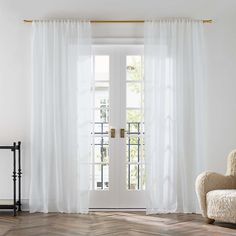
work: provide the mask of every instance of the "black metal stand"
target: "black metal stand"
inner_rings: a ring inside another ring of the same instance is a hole
[[[13,176],[12,174],[13,180],[13,204],[0,204],[0,209],[13,209],[14,216],[16,216],[16,210],[21,211],[21,174],[22,176],[21,167],[21,142],[18,142],[17,145],[14,141],[13,146],[0,146],[0,149],[8,149],[12,151],[13,153]],[[17,179],[16,164],[17,161],[16,156],[17,150],[18,152],[18,201],[16,201],[16,183]]]

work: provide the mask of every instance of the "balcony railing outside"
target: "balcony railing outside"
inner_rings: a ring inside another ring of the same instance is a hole
[[[140,166],[141,168],[141,154],[142,156],[141,147],[142,149],[141,136],[144,134],[141,128],[142,122],[127,122],[126,137],[127,157],[127,188],[130,190],[134,189],[139,190],[141,189],[141,185],[140,181],[141,173]],[[91,133],[97,138],[100,138],[93,145],[100,147],[100,161],[101,169],[100,173],[95,173],[95,176],[101,180],[96,182],[96,189],[102,189],[100,190],[108,189],[109,183],[104,181],[104,168],[109,165],[109,161],[108,156],[109,156],[108,151],[109,143],[104,141],[104,138],[108,138],[109,130],[109,122],[94,122],[94,132]],[[131,183],[131,174],[137,178],[137,186]],[[131,173],[131,165],[136,165],[135,173]],[[131,146],[137,147],[135,153],[131,153]],[[131,155],[136,156],[136,162],[132,161]],[[135,138],[135,142],[131,139]]]

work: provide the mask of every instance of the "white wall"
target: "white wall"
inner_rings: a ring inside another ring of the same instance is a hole
[[[207,100],[208,110],[207,114],[208,118],[207,134],[208,140],[208,157],[207,161],[208,165],[208,169],[224,173],[226,168],[226,157],[231,150],[236,148],[236,27],[234,23],[236,19],[236,14],[234,18],[226,16],[223,18],[217,20],[214,24],[206,26],[206,37],[208,60],[207,64],[208,72],[208,102]]]
[[[23,150],[22,154],[23,158],[23,197],[27,198],[28,194],[29,178],[29,166],[30,162],[29,151],[29,139],[30,117],[30,30],[28,26],[23,24],[22,23],[13,12],[9,12],[5,9],[1,7],[0,10],[0,145],[10,145],[15,141],[22,140]],[[8,198],[12,196],[12,153],[9,151],[4,151],[0,150],[0,198]]]
[[[16,9],[8,4],[1,4],[0,0],[0,145],[6,144],[10,144],[14,141],[21,140],[23,147],[23,198],[28,198],[29,189],[30,173],[29,136],[30,138],[30,24],[25,24],[20,21],[24,18],[24,14],[20,14]],[[207,64],[209,77],[208,78],[208,101],[206,101],[208,106],[208,113],[207,111],[208,123],[206,133],[208,143],[207,147],[208,157],[207,161],[208,169],[224,173],[226,166],[226,156],[231,149],[236,148],[236,39],[236,15],[226,13],[222,14],[223,8],[218,11],[214,15],[209,13],[209,16],[216,20],[214,24],[205,25],[207,52],[208,56]],[[143,31],[142,25],[134,25],[101,25],[93,26],[94,37],[143,37]],[[7,198],[11,197],[12,184],[11,179],[11,154],[0,150],[0,198]],[[175,14],[172,7],[170,15],[175,16],[181,15],[181,11]],[[196,18],[203,18],[201,15],[197,16],[193,14],[191,15]],[[34,8],[34,12],[37,12],[37,8]]]

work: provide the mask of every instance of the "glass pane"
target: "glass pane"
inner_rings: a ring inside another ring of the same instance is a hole
[[[109,109],[106,109],[106,107],[101,107],[100,109],[96,109],[94,112],[94,121],[97,122],[103,122],[101,123],[107,122],[105,123],[109,122]]]
[[[134,144],[136,144],[137,146],[139,138],[137,137],[130,137],[128,138],[127,139],[127,145],[129,143],[133,145]]]
[[[145,160],[145,151],[144,138],[140,138],[140,143],[141,145],[140,150],[140,154],[141,160],[144,164]]]
[[[130,122],[128,123],[127,124],[127,134],[139,134],[140,132],[140,127],[141,129],[140,124],[140,122]]]
[[[141,165],[140,168],[141,168],[140,172],[141,170],[140,181],[141,189],[144,190],[145,190],[146,184],[145,186],[146,180],[145,165]]]
[[[106,145],[107,146],[100,145],[96,145],[95,148],[95,161],[96,163],[103,162],[108,162],[108,146]]]
[[[141,83],[137,83],[127,82],[126,91],[126,107],[129,108],[140,108],[141,106]]]
[[[107,83],[96,83],[95,86],[95,97],[94,95],[95,101],[95,108],[97,108],[108,109],[109,105],[109,84]]]
[[[93,135],[91,144],[92,150],[92,166],[91,171],[93,190],[104,190],[108,189],[108,173],[109,149],[109,140],[108,136],[109,120],[109,79],[110,75],[109,63],[109,55],[95,55],[94,58],[94,83],[92,87],[94,94],[94,99],[92,119],[92,135]]]
[[[104,134],[108,134],[108,123],[100,122],[94,122],[94,130],[95,134],[102,134],[100,135]]]
[[[139,109],[135,110],[131,110],[127,109],[127,116],[126,121],[129,122],[141,122],[142,114],[141,110]]]
[[[97,134],[102,134],[101,131],[101,124],[103,123],[94,123],[94,132]]]
[[[96,81],[103,80],[109,80],[109,56],[103,55],[101,56],[95,56],[95,79]]]
[[[131,55],[133,56],[127,56],[126,59],[126,66],[127,76],[127,80],[131,80],[135,81],[143,79],[142,78],[142,63],[141,56],[135,55]]]
[[[140,153],[141,155],[140,150],[140,146],[136,145],[127,145],[127,162],[137,162],[139,161]]]
[[[128,164],[127,167],[127,188],[130,190],[139,190],[140,188],[140,166],[135,164]]]
[[[109,82],[104,81],[106,82],[96,81],[95,82],[95,87],[98,87],[98,89],[101,88],[99,89],[104,88],[108,89],[109,87]]]
[[[103,167],[103,185],[105,190],[107,190],[109,187],[109,165],[102,165]]]
[[[95,190],[104,190],[108,189],[109,185],[109,181],[107,180],[109,180],[108,171],[108,164],[98,164],[93,166],[95,166],[94,170],[95,172],[95,180],[94,187],[95,185]]]
[[[94,141],[95,145],[101,145],[102,140],[103,138],[103,145],[108,145],[108,142],[109,138],[107,137],[97,137],[93,138],[96,139]]]
[[[143,112],[143,91],[142,82],[143,78],[142,57],[138,55],[132,56],[126,56],[126,67],[127,71],[126,78],[127,82],[126,83],[126,129],[127,133],[126,137],[126,161],[133,164],[127,164],[127,189],[132,190],[138,190],[142,189],[143,183],[143,179],[142,175],[144,171],[142,171],[141,164],[144,160],[143,158],[144,154],[143,147],[143,139],[142,137],[143,133],[143,119],[144,121]]]

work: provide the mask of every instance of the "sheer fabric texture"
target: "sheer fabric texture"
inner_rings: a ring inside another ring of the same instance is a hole
[[[205,107],[205,84],[204,55],[203,22],[185,19],[177,19],[175,20],[169,20],[151,21],[145,22],[145,123],[145,146],[147,182],[147,213],[192,212],[198,211],[197,200],[195,192],[195,180],[198,174],[204,169],[205,149],[205,119],[204,115]]]
[[[89,169],[90,147],[90,113],[91,109],[90,104],[91,58],[91,42],[90,23],[84,21],[67,20],[63,21],[35,21],[32,25],[33,30],[32,47],[32,83],[33,87],[32,98],[32,122],[31,167],[30,204],[30,212],[45,212],[87,213],[89,205]]]

